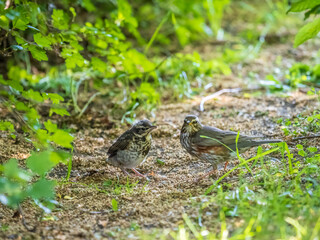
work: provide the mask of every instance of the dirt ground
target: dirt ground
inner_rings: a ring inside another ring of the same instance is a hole
[[[318,107],[318,103],[314,97],[306,95],[305,91],[298,90],[285,97],[269,96],[265,94],[255,97],[247,92],[241,92],[234,94],[225,94],[205,103],[205,112],[198,111],[201,98],[218,90],[214,86],[193,99],[178,103],[162,105],[156,112],[156,116],[148,118],[159,126],[153,133],[153,145],[146,162],[138,168],[144,174],[149,174],[149,181],[132,176],[128,179],[120,170],[106,164],[105,160],[108,147],[127,127],[110,119],[107,125],[103,117],[93,119],[92,124],[85,124],[86,119],[72,125],[78,130],[75,135],[73,165],[70,182],[62,182],[67,170],[66,166],[59,165],[50,174],[50,178],[58,180],[57,193],[57,200],[61,205],[54,210],[46,221],[39,221],[42,212],[28,201],[22,204],[26,222],[31,227],[36,227],[35,232],[29,232],[21,223],[19,217],[15,217],[15,211],[2,206],[0,210],[0,222],[9,226],[6,231],[0,231],[0,238],[9,239],[137,239],[136,230],[148,232],[161,231],[165,229],[176,229],[182,222],[182,214],[187,213],[190,217],[198,215],[198,209],[194,203],[201,200],[200,197],[213,182],[210,178],[196,184],[192,181],[210,169],[210,164],[199,161],[190,156],[180,147],[179,133],[185,114],[197,114],[202,123],[224,129],[238,130],[247,135],[263,135],[273,138],[283,138],[281,126],[275,122],[280,118],[290,118],[300,113],[307,114]],[[288,45],[273,45],[261,52],[260,58],[246,64],[233,66],[234,75],[212,80],[221,88],[229,88],[240,87],[244,89],[256,87],[253,80],[247,78],[249,72],[254,72],[257,79],[264,79],[265,75],[274,73],[274,69],[281,71],[288,68],[293,61],[308,60],[308,49],[302,48],[294,50]],[[11,158],[16,158],[22,161],[27,157],[31,146],[21,142],[17,144],[3,136],[0,140],[0,154],[2,161]],[[211,219],[215,218],[218,211],[212,215],[203,216],[202,224],[214,229]],[[237,170],[223,181],[237,182]],[[116,199],[118,203],[118,211],[112,211],[111,200]],[[280,66],[274,66],[278,55],[283,56]],[[254,150],[248,152],[245,156],[254,156]],[[272,161],[278,156],[274,154],[268,158]],[[229,168],[238,163],[234,161]],[[259,171],[258,165],[254,171]]]

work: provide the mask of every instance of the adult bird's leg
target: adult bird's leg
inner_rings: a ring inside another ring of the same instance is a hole
[[[131,168],[133,172],[135,172],[136,175],[144,178],[148,178],[146,176],[138,172],[135,168]]]
[[[203,179],[217,172],[217,166],[213,166],[213,170],[210,171],[202,176],[198,178],[197,178],[195,182],[198,182]]]
[[[229,162],[230,161],[226,161],[224,168],[224,171],[226,171],[227,166]]]

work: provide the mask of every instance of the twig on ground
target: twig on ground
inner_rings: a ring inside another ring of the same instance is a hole
[[[298,137],[291,139],[291,141],[295,141],[305,139],[320,138],[320,135],[314,135],[312,136],[306,136]]]
[[[18,212],[20,216],[21,220],[21,221],[23,225],[27,230],[31,232],[35,232],[36,230],[36,226],[35,226],[32,228],[31,228],[27,225],[25,220],[23,211],[20,205],[18,207]]]
[[[204,111],[204,103],[207,101],[217,97],[218,96],[219,96],[224,93],[236,93],[242,91],[242,89],[240,88],[237,88],[233,89],[225,89],[219,90],[219,91],[212,94],[203,98],[201,101],[200,106],[200,111]]]
[[[303,136],[290,139],[286,141],[288,145],[295,145],[295,143],[293,142],[305,139],[320,138],[320,135],[314,135],[312,136]]]

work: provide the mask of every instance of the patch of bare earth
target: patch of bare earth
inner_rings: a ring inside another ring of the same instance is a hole
[[[200,96],[180,103],[163,105],[156,112],[156,118],[149,118],[159,126],[154,132],[152,149],[146,162],[138,168],[144,174],[149,174],[150,181],[131,176],[129,180],[120,170],[106,164],[105,160],[108,147],[127,127],[116,123],[113,128],[107,129],[103,126],[103,122],[92,127],[81,128],[76,134],[72,173],[68,183],[62,181],[66,174],[66,166],[59,166],[50,173],[50,178],[56,179],[59,183],[56,189],[57,195],[57,201],[62,205],[51,213],[52,219],[47,221],[39,221],[42,212],[29,202],[22,204],[28,226],[36,226],[35,232],[28,232],[21,223],[20,219],[14,216],[14,211],[2,206],[0,210],[0,217],[1,225],[8,225],[8,229],[0,232],[0,237],[4,239],[95,239],[134,238],[133,230],[139,229],[151,232],[156,229],[175,229],[182,221],[182,214],[186,213],[191,217],[196,217],[199,210],[196,203],[199,198],[212,183],[212,179],[206,179],[196,184],[192,181],[210,169],[210,164],[199,161],[190,156],[181,148],[179,140],[179,131],[185,115],[190,114],[197,114],[204,124],[228,130],[230,129],[251,135],[263,135],[275,138],[284,138],[280,126],[275,122],[279,118],[290,118],[299,114],[308,114],[318,107],[316,99],[309,96],[302,92],[297,91],[284,98],[272,96],[250,97],[244,97],[243,93],[222,95],[217,98],[206,103],[204,112],[199,112]],[[274,69],[274,54],[269,53],[276,50],[282,55],[284,64],[290,62],[294,55],[289,52],[289,47],[281,46],[276,46],[263,51],[260,58],[239,69],[244,77],[250,71],[256,72],[262,79],[268,72],[268,68]],[[26,159],[31,146],[17,143],[4,137],[0,139],[0,151],[2,162],[10,158]],[[219,82],[221,88],[234,87],[250,88],[249,83],[240,79],[238,73]],[[212,215],[203,216],[202,224],[212,230],[218,227],[211,223],[218,213],[218,209],[212,209]],[[223,180],[232,183],[238,180],[238,170]],[[112,211],[111,201],[114,197],[118,203],[118,211]],[[245,156],[254,156],[254,150],[248,152]],[[213,89],[202,94],[206,95],[217,90]],[[234,160],[229,167],[238,163]],[[259,171],[259,165],[254,171]]]

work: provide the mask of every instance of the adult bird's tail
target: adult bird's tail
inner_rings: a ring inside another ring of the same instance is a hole
[[[283,142],[283,140],[275,139],[268,139],[264,140],[258,140],[256,141],[257,145],[265,144],[272,143],[276,143]]]

